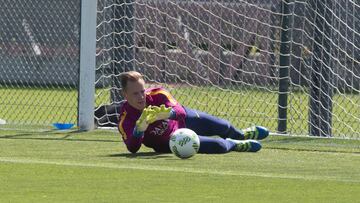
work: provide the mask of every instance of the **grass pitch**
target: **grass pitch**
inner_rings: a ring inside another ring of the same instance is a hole
[[[271,137],[263,141],[263,149],[257,153],[241,153],[235,152],[218,155],[211,155],[199,154],[187,160],[181,160],[170,154],[158,154],[143,146],[137,154],[129,154],[118,133],[114,131],[108,131],[98,130],[86,133],[54,131],[37,132],[0,130],[0,170],[1,176],[0,192],[1,202],[182,202],[328,202],[358,202],[360,197],[360,140],[317,139],[298,137]]]

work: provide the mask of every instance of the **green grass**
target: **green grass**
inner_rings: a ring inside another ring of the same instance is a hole
[[[181,160],[170,154],[156,154],[146,147],[142,147],[138,154],[133,155],[128,153],[117,132],[98,130],[86,133],[54,131],[42,132],[14,131],[1,131],[0,132],[0,169],[1,179],[0,190],[1,202],[182,202],[328,202],[357,202],[360,197],[360,140],[316,139],[297,137],[271,137],[263,141],[263,149],[257,153],[239,153],[235,152],[218,155],[211,155],[199,154],[187,160]]]
[[[0,88],[0,118],[5,120],[10,123],[16,123],[33,125],[36,124],[50,124],[54,122],[71,122],[75,123],[77,118],[77,100],[78,98],[77,91],[69,89],[70,90],[54,89],[45,89],[7,88]]]
[[[214,115],[227,119],[236,126],[240,128],[244,128],[254,124],[261,125],[268,127],[271,131],[275,132],[278,124],[278,96],[275,89],[274,92],[248,88],[244,88],[228,90],[220,90],[216,88],[202,87],[176,86],[178,87],[170,87],[172,93],[177,100],[185,106],[207,112]],[[58,89],[33,89],[11,88],[0,88],[0,119],[4,119],[12,124],[44,125],[49,127],[53,122],[69,122],[76,123],[77,117],[77,91],[73,89],[64,90]],[[333,126],[332,131],[334,136],[340,136],[352,138],[360,138],[360,117],[360,95],[352,94],[335,94],[333,98]],[[308,121],[309,105],[308,95],[302,92],[298,91],[290,94],[288,98],[288,131],[292,134],[308,134]],[[97,89],[96,106],[109,103],[109,90],[105,89]]]

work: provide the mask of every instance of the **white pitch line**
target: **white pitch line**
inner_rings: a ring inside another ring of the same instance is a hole
[[[176,172],[181,172],[201,174],[217,175],[232,176],[247,176],[251,177],[274,178],[289,179],[314,180],[332,181],[347,182],[360,183],[360,180],[350,179],[339,179],[335,177],[327,176],[308,176],[285,174],[266,173],[252,172],[244,172],[226,171],[202,170],[191,168],[178,168],[162,166],[163,167],[144,165],[121,165],[113,163],[102,163],[102,164],[74,162],[63,162],[47,160],[25,159],[18,159],[10,157],[0,157],[0,162],[6,163],[25,164],[39,164],[50,165],[67,166],[80,167],[99,168],[122,169],[144,170],[153,171]]]

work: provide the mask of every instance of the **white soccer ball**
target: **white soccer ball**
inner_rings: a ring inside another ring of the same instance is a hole
[[[5,125],[6,124],[6,120],[2,119],[0,119],[0,125]]]
[[[173,154],[174,154],[178,157],[184,159],[189,158],[195,155],[198,151],[200,146],[200,142],[199,138],[196,133],[192,130],[187,128],[180,128],[173,132],[170,138],[169,145],[170,148]]]

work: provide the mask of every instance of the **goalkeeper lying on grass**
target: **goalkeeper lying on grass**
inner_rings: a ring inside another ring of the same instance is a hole
[[[139,150],[142,144],[153,149],[157,152],[165,153],[170,152],[169,145],[170,134],[179,128],[190,128],[198,134],[200,141],[199,153],[226,153],[231,151],[248,152],[255,152],[261,150],[261,145],[257,140],[263,139],[267,137],[269,133],[266,128],[258,126],[242,130],[237,129],[231,125],[228,121],[215,117],[199,111],[187,108],[181,105],[163,88],[155,88],[145,89],[145,82],[141,74],[135,71],[125,72],[120,75],[121,84],[123,88],[123,94],[126,100],[124,104],[120,107],[120,115],[118,127],[127,148],[130,152],[135,153]],[[219,135],[222,138],[214,138],[209,136]]]

